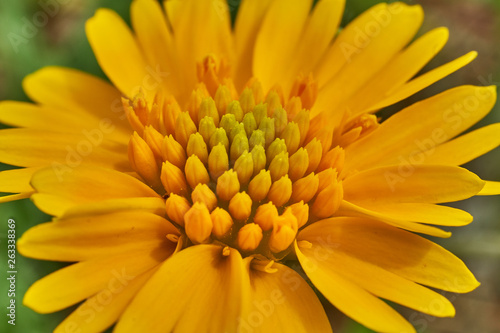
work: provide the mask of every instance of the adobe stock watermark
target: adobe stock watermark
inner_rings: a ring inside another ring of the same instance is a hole
[[[60,182],[64,180],[64,174],[71,173],[73,169],[81,165],[84,158],[90,155],[98,147],[103,143],[106,134],[112,133],[116,127],[109,118],[104,118],[99,121],[98,127],[90,130],[83,129],[81,132],[85,138],[79,141],[75,146],[67,145],[65,148],[66,152],[65,163],[53,161],[51,166],[56,176]]]
[[[437,317],[427,314],[421,312],[415,311],[408,317],[408,321],[413,325],[418,333],[422,333],[427,331],[429,324],[435,321]],[[437,298],[431,300],[428,306],[429,310],[434,310],[434,312],[441,312],[448,306],[443,299]],[[453,282],[449,280],[445,280],[444,283],[448,290],[464,290],[465,285],[456,277]],[[446,297],[451,303],[454,303],[460,295],[459,293],[455,293],[440,291],[439,294]]]
[[[142,81],[138,83],[139,84],[130,90],[130,96],[134,96],[142,90],[146,92],[156,92],[162,83],[170,76],[170,72],[163,71],[160,64],[155,64],[157,65],[153,67],[148,65],[144,68],[147,73],[142,79]]]
[[[342,41],[339,46],[343,55],[348,63],[352,62],[352,57],[360,53],[364,49],[369,46],[374,39],[379,36],[383,29],[391,23],[393,16],[402,12],[404,6],[400,3],[396,3],[376,11],[371,11],[370,14],[372,19],[365,23],[363,27],[356,26],[354,29],[354,39],[350,42]]]
[[[94,297],[90,298],[75,311],[73,315],[78,317],[80,320],[69,321],[65,322],[60,332],[71,333],[81,333],[82,331],[79,325],[80,322],[86,323],[90,323],[96,318],[97,314],[105,310],[115,297],[121,293],[137,276],[132,275],[128,275],[125,268],[122,268],[121,271],[115,270],[110,271],[112,275],[105,288]]]
[[[116,130],[116,126],[111,118],[101,118],[96,127],[91,129],[83,129],[81,132],[83,138],[75,144],[65,146],[66,153],[64,162],[53,161],[51,166],[59,182],[63,182],[65,174],[70,173],[84,162],[84,159],[89,156],[105,142],[107,136],[108,136]],[[171,73],[162,71],[160,65],[156,65],[156,67],[146,66],[146,74],[140,83],[131,90],[131,96],[135,95],[140,91],[149,92],[153,92],[157,91],[159,87]],[[123,109],[121,98],[117,98],[112,101],[109,107],[110,115],[115,114],[120,121],[125,121],[127,118],[124,108]]]
[[[309,272],[313,272],[319,268],[318,264],[327,260],[334,254],[335,248],[339,248],[340,244],[333,241],[331,234],[324,237],[318,237],[315,241],[316,245],[312,253],[313,259],[301,264],[297,264],[289,269],[282,273],[280,278],[281,286],[273,289],[269,293],[268,298],[252,301],[252,311],[242,317],[237,318],[238,327],[236,333],[251,333],[259,331],[261,326],[280,309],[280,306],[287,306],[287,298],[283,291],[287,291],[293,293],[303,286],[309,287],[305,279],[300,276],[297,272],[303,268]],[[278,274],[276,273],[265,273],[268,274]]]
[[[157,91],[162,83],[171,75],[170,72],[163,71],[160,65],[156,64],[154,68],[149,65],[145,67],[147,74],[143,78],[141,82],[130,90],[129,96],[135,96],[141,92],[146,93],[153,93]],[[123,107],[121,98],[116,98],[111,104],[111,109],[113,113],[122,113],[119,117],[120,120],[124,120],[128,118]]]
[[[481,75],[477,77],[478,81],[484,86],[491,86],[493,85],[498,87],[499,85],[500,87],[500,81],[494,81],[493,78],[493,74],[491,73],[486,77],[485,77]]]
[[[21,46],[28,44],[31,39],[37,36],[40,30],[48,24],[51,18],[53,18],[60,13],[61,6],[67,4],[72,0],[39,0],[38,3],[40,10],[36,11],[32,16],[28,17],[25,16],[21,18],[22,26],[18,32],[8,32],[7,37],[15,53],[19,52]]]
[[[17,278],[16,255],[16,221],[13,219],[8,219],[7,224],[8,228],[7,253],[7,262],[6,279],[8,288],[6,292],[8,299],[8,304],[6,308],[7,322],[9,325],[16,326],[16,282]]]
[[[391,191],[396,191],[397,185],[403,183],[416,172],[416,167],[423,164],[435,153],[436,147],[452,138],[456,135],[455,131],[461,127],[464,121],[471,117],[481,106],[481,101],[489,100],[492,92],[483,90],[481,87],[476,87],[473,94],[469,95],[459,102],[442,111],[441,118],[446,126],[434,128],[425,138],[415,139],[413,143],[416,148],[407,154],[398,156],[399,163],[398,164],[397,172],[390,171],[386,171],[384,175],[386,181]]]
[[[263,300],[254,300],[252,304],[254,306],[254,310],[248,313],[248,315],[243,318],[241,317],[237,319],[238,326],[237,333],[253,333],[257,328],[262,326],[267,318],[270,318],[275,312],[277,307],[284,304],[286,302],[286,298],[283,293],[280,289],[276,288],[271,291],[268,298]]]

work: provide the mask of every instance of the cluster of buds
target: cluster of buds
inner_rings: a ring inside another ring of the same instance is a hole
[[[226,72],[225,68],[218,68],[215,59],[208,58],[197,68],[200,82],[187,102],[184,111],[174,98],[158,94],[149,108],[143,95],[138,96],[132,101],[124,100],[124,106],[130,123],[135,131],[129,143],[129,159],[132,167],[145,182],[166,198],[166,216],[182,230],[193,244],[219,242],[238,249],[244,253],[278,254],[290,248],[299,229],[308,223],[332,216],[337,210],[343,198],[342,182],[339,175],[344,161],[344,151],[339,146],[332,148],[333,129],[315,134],[311,125],[309,108],[313,105],[317,94],[317,88],[312,77],[298,77],[287,100],[279,87],[273,88],[265,96],[259,82],[252,78],[239,96],[230,80],[217,76],[221,72]]]

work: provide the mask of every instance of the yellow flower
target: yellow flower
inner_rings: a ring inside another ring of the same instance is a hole
[[[451,234],[431,225],[460,226],[472,222],[472,217],[462,210],[438,205],[479,195],[500,194],[499,182],[486,182],[459,166],[499,146],[498,123],[458,136],[490,112],[496,100],[495,87],[460,86],[410,106],[380,124],[374,113],[419,91],[474,60],[474,51],[420,76],[413,78],[444,45],[449,35],[445,28],[434,29],[411,43],[424,18],[421,8],[400,3],[376,5],[338,32],[344,2],[340,0],[320,0],[311,11],[312,0],[243,0],[233,30],[224,0],[166,0],[164,11],[154,0],[135,0],[130,11],[134,34],[116,13],[102,8],[87,22],[87,35],[99,63],[114,85],[69,68],[45,68],[25,78],[24,89],[35,103],[3,102],[0,106],[0,121],[19,128],[0,130],[0,162],[22,167],[0,173],[0,191],[12,193],[0,202],[30,197],[41,210],[55,219],[28,230],[18,242],[19,251],[26,256],[44,260],[76,262],[37,281],[25,294],[24,304],[42,314],[58,311],[83,301],[56,329],[56,333],[77,329],[87,332],[101,331],[117,322],[116,332],[331,332],[327,317],[307,278],[336,308],[373,330],[387,332],[415,332],[413,326],[380,298],[438,317],[454,316],[454,307],[445,297],[427,287],[456,292],[468,292],[480,285],[462,261],[436,244],[411,232],[447,238]]]

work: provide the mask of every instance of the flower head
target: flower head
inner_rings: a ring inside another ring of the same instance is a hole
[[[0,161],[25,168],[2,172],[0,190],[13,193],[0,201],[30,197],[41,210],[55,217],[53,221],[31,228],[18,242],[23,256],[74,263],[36,282],[27,292],[23,303],[41,313],[53,312],[84,301],[56,330],[62,332],[72,325],[86,331],[101,331],[117,322],[116,332],[232,332],[261,331],[326,332],[331,330],[326,314],[306,278],[336,307],[372,330],[387,332],[411,332],[415,329],[380,297],[434,316],[454,316],[454,308],[447,299],[427,287],[466,293],[479,285],[464,263],[446,250],[412,232],[442,237],[451,235],[434,225],[457,226],[468,224],[473,218],[464,211],[438,204],[500,192],[499,182],[486,182],[459,166],[500,145],[497,124],[458,136],[491,111],[497,97],[494,87],[456,87],[406,108],[382,123],[375,112],[402,100],[469,63],[476,55],[472,52],[434,70],[413,78],[447,41],[447,29],[437,28],[410,44],[424,17],[421,8],[400,3],[376,5],[337,33],[344,2],[321,0],[312,8],[312,0],[243,1],[232,30],[226,3],[220,0],[166,1],[164,10],[154,0],[135,0],[130,8],[134,35],[115,12],[103,9],[87,22],[87,35],[101,66],[115,86],[71,69],[45,68],[25,79],[25,90],[38,105],[5,101],[0,108],[0,121],[24,128],[0,130]],[[94,309],[92,319],[81,315]]]

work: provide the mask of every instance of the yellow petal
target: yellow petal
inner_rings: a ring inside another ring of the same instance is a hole
[[[127,146],[105,139],[103,133],[98,131],[83,133],[65,133],[49,132],[39,129],[19,129],[15,128],[0,130],[0,162],[13,165],[31,167],[52,166],[55,172],[63,177],[72,172],[74,168],[83,165],[90,165],[106,167],[124,171],[130,171],[127,155]]]
[[[324,54],[337,32],[340,21],[342,17],[345,4],[345,0],[322,0],[316,4],[303,30],[302,35],[296,49],[293,53],[292,67],[290,71],[289,79],[294,80],[297,75],[301,72],[306,74],[312,72],[318,62]]]
[[[0,198],[0,203],[5,203],[7,202],[19,200],[27,198],[31,196],[33,192],[25,192],[17,194],[2,196]]]
[[[423,19],[423,12],[421,6],[409,6],[399,3],[389,5],[383,4],[376,5],[353,21],[342,31],[324,60],[317,69],[320,92],[314,110],[337,110],[329,113],[341,120],[341,114],[337,109],[339,105],[353,95],[370,79],[381,69],[405,46],[409,43],[419,29]]]
[[[172,253],[168,250],[160,248],[154,248],[147,251],[134,252],[108,257],[95,259],[78,263],[68,266],[48,275],[34,283],[28,290],[25,295],[23,300],[23,304],[40,313],[51,313],[65,308],[77,303],[86,298],[91,296],[104,289],[111,284],[115,284],[119,282],[123,284],[128,283],[137,276],[146,271],[156,266]]]
[[[483,188],[484,182],[474,174],[461,167],[432,165],[414,166],[407,174],[398,166],[381,167],[367,170],[346,178],[343,182],[345,200],[355,203],[418,203],[439,203],[463,200],[475,195]]]
[[[49,215],[57,216],[61,216],[70,209],[78,205],[74,201],[68,198],[55,195],[51,194],[41,193],[35,193],[29,198],[32,200],[39,210]]]
[[[115,12],[109,9],[99,9],[93,17],[86,22],[86,29],[87,37],[97,59],[102,69],[118,89],[126,96],[131,97],[138,93],[139,87],[145,83],[152,83],[152,91],[146,91],[150,101],[157,87],[153,84],[159,82],[151,75],[155,73],[155,69],[148,66],[130,30],[120,16]]]
[[[159,195],[142,182],[135,178],[124,173],[107,169],[91,167],[76,168],[74,173],[65,177],[63,182],[60,181],[51,168],[46,168],[35,173],[32,179],[32,185],[39,193],[46,193],[69,197],[76,201],[88,202],[111,199],[138,197],[159,197]]]
[[[67,209],[61,209],[55,208],[53,204],[51,209],[55,209],[60,212],[57,214],[48,213],[49,215],[60,216],[65,218],[87,216],[97,215],[125,211],[139,210],[144,212],[148,212],[165,217],[165,202],[162,198],[156,197],[149,197],[137,198],[132,198],[112,199],[95,202],[90,202],[83,204],[79,204],[76,206],[71,203]],[[36,192],[35,196],[44,195]],[[38,201],[36,197],[32,201]],[[46,211],[44,208],[40,210]]]
[[[250,279],[252,287],[252,303],[247,314],[243,315],[240,322],[240,332],[250,331],[257,326],[261,332],[271,332],[275,331],[288,332],[331,332],[332,330],[323,308],[316,295],[303,278],[289,267],[274,263],[271,269],[276,271],[271,273],[254,269],[250,269]]]
[[[106,169],[86,167],[80,167],[67,174],[62,178],[51,168],[46,168],[41,170],[34,174],[31,185],[36,189],[38,198],[43,199],[44,203],[40,208],[47,207],[54,207],[53,209],[60,210],[58,204],[67,209],[77,205],[113,199],[132,198],[141,198],[145,197],[154,198],[159,198],[159,195],[148,186],[137,179],[126,174],[117,171]],[[59,210],[59,214],[63,212]]]
[[[168,27],[165,15],[159,3],[151,0],[136,0],[132,3],[130,11],[132,24],[139,43],[146,57],[150,64],[162,64],[162,67],[167,68],[169,64],[168,61],[171,56],[169,48],[171,45],[173,37]]]
[[[500,182],[488,181],[487,182],[486,180],[485,185],[482,190],[477,194],[479,195],[496,195],[500,194]]]
[[[128,253],[155,248],[170,248],[172,253],[175,249],[175,244],[166,239],[166,234],[178,234],[177,229],[163,218],[153,214],[137,211],[128,211],[101,215],[58,219],[56,221],[40,224],[28,230],[18,241],[19,251],[25,256],[38,259],[57,261],[81,261],[96,258],[116,255],[127,252]]]
[[[261,81],[264,91],[268,91],[275,83],[284,84],[291,57],[283,57],[283,54],[292,54],[300,38],[302,30],[306,22],[312,4],[312,0],[298,0],[291,2],[287,0],[274,0],[270,6],[263,21],[260,31],[255,43],[253,65],[253,70],[254,74]],[[287,39],[282,37],[287,35]],[[289,88],[284,90],[288,92]]]
[[[344,200],[341,204],[337,213],[338,216],[360,217],[370,220],[379,221],[395,227],[410,231],[443,238],[447,238],[451,236],[451,232],[447,232],[441,229],[431,226],[410,221],[408,219],[397,216],[395,217],[353,204]]]
[[[418,73],[442,48],[448,39],[449,33],[447,28],[442,27],[429,31],[395,56],[379,73],[366,83],[362,89],[356,94],[358,98],[353,98],[349,100],[347,107],[352,111],[354,116],[368,107],[383,99],[391,95],[395,89],[399,88]],[[358,97],[363,96],[363,98]]]
[[[130,302],[140,289],[156,271],[156,269],[151,269],[130,281],[122,280],[116,280],[111,283],[104,289],[95,295],[89,298],[59,324],[54,331],[54,333],[64,333],[79,330],[83,332],[99,332],[104,331],[115,322],[119,318]]]
[[[413,326],[387,304],[353,282],[339,274],[335,269],[336,266],[328,265],[327,262],[321,260],[326,254],[321,253],[321,257],[304,252],[295,243],[295,252],[305,272],[312,282],[325,297],[337,308],[348,316],[364,325],[370,329],[382,332],[415,332]]]
[[[163,3],[164,9],[167,15],[166,15],[171,27],[177,25],[177,21],[179,17],[178,11],[181,4],[182,4],[182,0],[164,0]]]
[[[397,275],[362,259],[351,256],[347,253],[341,250],[337,250],[338,244],[331,240],[327,241],[331,235],[325,233],[332,231],[329,227],[324,230],[316,228],[316,233],[309,231],[308,236],[303,238],[312,245],[307,248],[299,248],[303,255],[328,273],[330,272],[341,277],[374,295],[375,296],[398,303],[421,312],[440,317],[452,317],[455,313],[453,306],[445,297],[431,290]],[[368,275],[371,279],[367,279]]]
[[[134,299],[120,319],[115,329],[117,333],[144,331],[152,333],[177,331],[182,332],[237,332],[237,321],[248,301],[250,284],[246,267],[240,255],[236,250],[230,249],[227,256],[223,255],[222,247],[211,245],[196,245],[179,252],[165,262]],[[210,315],[199,315],[205,313],[210,308]]]
[[[317,77],[321,88],[345,66],[362,53],[371,54],[370,48],[379,49],[380,45],[370,45],[374,43],[391,43],[386,46],[393,48],[392,44],[402,44],[399,40],[406,34],[411,32],[406,29],[401,27],[400,18],[408,15],[408,12],[416,11],[405,5],[401,6],[401,2],[394,5],[389,9],[385,3],[381,3],[374,6],[360,15],[348,24],[341,32],[332,45],[322,61],[316,69]],[[420,25],[423,15],[421,12],[418,17],[414,15],[413,19]],[[396,47],[400,50],[410,40],[403,39],[403,44]],[[373,29],[373,32],[367,35],[368,29]],[[394,41],[388,41],[390,40],[393,35],[395,36]],[[398,22],[391,22],[394,17]]]
[[[454,88],[415,104],[397,113],[379,126],[375,131],[347,147],[346,154],[345,167],[360,170],[370,167],[393,164],[420,164],[415,159],[415,155],[421,152],[431,155],[435,146],[451,139],[467,129],[481,119],[491,110],[496,100],[496,87],[484,87],[462,86]]]
[[[196,64],[201,61],[210,54],[215,54],[219,57],[223,57],[228,61],[232,62],[232,50],[231,25],[226,3],[224,1],[202,0],[200,1],[181,1],[176,9],[176,19],[171,21],[173,31],[175,36],[174,43],[179,53],[180,63],[181,68],[186,84],[189,89],[195,85],[196,81]]]
[[[371,106],[365,112],[378,110],[382,108],[396,103],[412,95],[438,81],[454,72],[468,64],[477,57],[477,52],[472,51],[448,63],[430,71],[410,81],[396,90],[391,92],[390,96]]]
[[[73,69],[58,67],[45,67],[26,77],[23,81],[23,87],[29,97],[33,100],[42,104],[59,109],[66,110],[71,116],[75,117],[74,113],[91,115],[94,119],[95,123],[105,125],[106,121],[109,129],[107,135],[120,140],[123,142],[128,142],[128,137],[132,133],[122,106],[121,94],[115,87],[101,79],[86,73]],[[86,128],[88,130],[94,128],[100,128],[97,126]],[[83,119],[87,118],[83,115]]]
[[[273,0],[263,0],[259,1],[249,0],[242,0],[238,9],[234,29],[234,41],[236,52],[235,81],[236,87],[240,90],[252,75],[253,50],[256,39],[266,13]]]
[[[483,127],[440,145],[436,147],[432,154],[426,152],[415,157],[415,159],[423,159],[426,164],[462,165],[478,157],[483,155],[496,148],[500,145],[500,123],[497,123]]]
[[[393,204],[389,204],[369,206],[364,205],[364,208],[374,211],[390,218],[395,219],[445,226],[463,226],[471,223],[473,219],[471,215],[465,211],[451,207],[425,203],[397,203]]]
[[[157,82],[159,85],[166,86],[168,91],[178,96],[178,92],[176,90],[180,88],[179,80],[182,80],[182,76],[178,72],[178,67],[174,64],[178,62],[177,54],[174,53],[173,42],[173,37],[168,27],[166,19],[160,4],[156,1],[148,0],[137,0],[132,3],[130,11],[132,24],[137,37],[137,41],[140,46],[145,58],[148,62],[151,68],[155,69],[158,73],[165,73],[165,77],[161,77],[161,81]]]
[[[0,121],[5,124],[16,127],[23,127],[47,130],[61,132],[74,132],[76,129],[80,131],[84,128],[90,128],[96,125],[93,120],[90,114],[81,112],[75,109],[70,112],[61,108],[32,104],[32,103],[12,101],[2,101],[0,104]]]
[[[298,240],[307,240],[322,239],[331,244],[336,244],[335,251],[377,266],[414,282],[443,290],[455,292],[468,292],[476,288],[479,284],[463,262],[451,253],[435,243],[409,232],[380,223],[359,218],[341,217],[325,220],[315,223],[301,231]]]
[[[0,172],[0,192],[20,193],[21,192],[32,192],[33,190],[30,184],[31,178],[34,173],[39,170],[38,166],[33,168],[24,168],[8,170]]]

